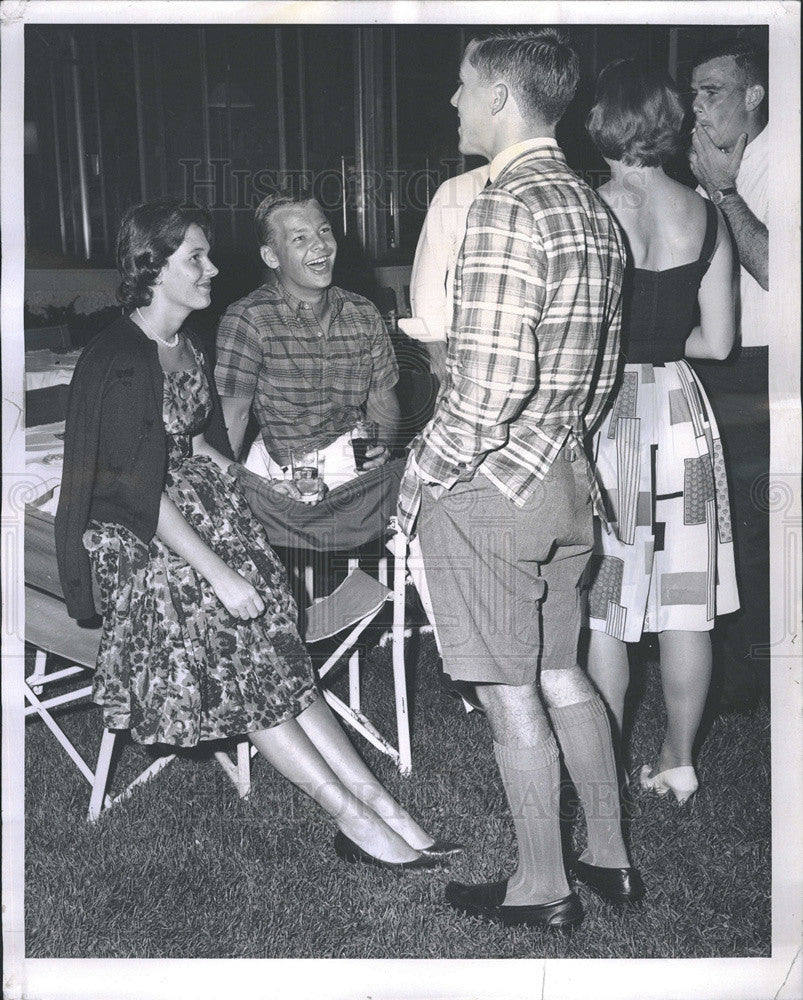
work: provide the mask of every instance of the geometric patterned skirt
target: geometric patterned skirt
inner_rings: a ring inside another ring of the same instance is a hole
[[[609,533],[599,523],[596,547],[586,571],[588,626],[627,642],[637,642],[643,633],[670,630],[704,631],[712,629],[716,616],[739,609],[725,465],[718,430],[705,393],[688,364],[682,360],[659,365],[626,364],[623,381],[616,400],[594,440],[595,463],[607,498],[611,521]]]

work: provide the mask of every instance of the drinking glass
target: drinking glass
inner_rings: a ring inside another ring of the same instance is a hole
[[[319,490],[319,480],[322,475],[323,456],[316,450],[300,453],[293,453],[291,457],[292,478],[297,488],[304,498],[314,499]]]
[[[368,447],[376,444],[378,436],[378,428],[375,422],[367,420],[361,420],[354,428],[351,432],[351,443],[355,462],[355,466],[358,471],[363,469],[366,459],[366,451]]]

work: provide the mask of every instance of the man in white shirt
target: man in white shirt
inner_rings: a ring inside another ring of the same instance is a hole
[[[446,346],[453,315],[453,290],[455,265],[465,235],[467,215],[471,205],[488,180],[490,164],[484,165],[449,179],[439,186],[430,204],[418,242],[411,277],[410,294],[413,322],[401,321],[400,326],[409,336],[424,343],[430,358],[431,371],[442,382],[445,371]]]
[[[694,364],[711,400],[724,445],[734,518],[737,565],[741,593],[748,595],[740,611],[717,624],[720,708],[751,709],[761,694],[769,694],[769,513],[761,499],[769,472],[769,414],[767,370],[771,326],[768,287],[768,163],[770,140],[767,109],[767,53],[738,35],[724,35],[705,47],[694,59],[692,77],[693,109],[696,121],[689,158],[701,192],[719,206],[727,221],[740,260],[740,345],[726,363]]]

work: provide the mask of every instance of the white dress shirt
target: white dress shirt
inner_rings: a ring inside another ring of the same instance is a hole
[[[738,193],[750,210],[762,224],[768,226],[769,211],[768,196],[768,160],[770,144],[770,129],[768,124],[757,137],[746,146],[740,166],[735,185]],[[757,280],[741,265],[740,270],[740,293],[741,309],[740,326],[741,346],[746,347],[768,346],[770,330],[769,315],[769,292],[763,289]],[[698,187],[698,192],[707,198],[705,188]]]
[[[414,339],[433,342],[446,341],[452,320],[454,269],[465,234],[468,211],[476,197],[486,184],[490,168],[487,164],[445,181],[437,190],[430,204],[418,242],[411,276],[410,295],[413,318],[424,323],[399,321],[402,330]]]

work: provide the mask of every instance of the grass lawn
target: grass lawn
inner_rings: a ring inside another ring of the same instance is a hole
[[[40,721],[29,722],[26,734],[26,953],[29,958],[324,958],[673,958],[770,956],[770,730],[768,710],[714,720],[699,759],[700,792],[687,806],[637,793],[626,808],[633,860],[645,877],[649,895],[642,908],[619,913],[581,887],[587,918],[573,935],[564,937],[522,927],[508,930],[456,915],[441,898],[447,880],[487,881],[507,871],[513,862],[513,830],[495,765],[487,723],[479,713],[465,714],[460,703],[442,690],[433,637],[424,635],[409,642],[414,774],[403,779],[389,762],[356,736],[360,750],[388,787],[431,831],[462,840],[468,851],[442,872],[399,875],[339,861],[332,850],[334,824],[259,758],[254,760],[251,798],[242,802],[209,753],[187,753],[92,826],[85,821],[89,789]],[[663,710],[657,666],[648,662],[632,740],[634,765],[654,759],[663,729]],[[363,705],[393,733],[390,648],[372,650],[365,672]],[[90,707],[63,712],[60,719],[89,759],[94,759],[101,732],[100,710]],[[147,750],[129,745],[122,755],[113,784],[120,787],[148,762]],[[567,843],[582,847],[583,825],[567,812]]]

